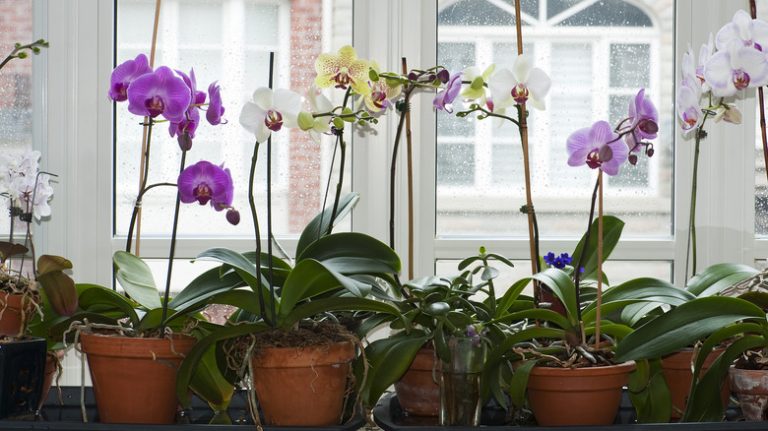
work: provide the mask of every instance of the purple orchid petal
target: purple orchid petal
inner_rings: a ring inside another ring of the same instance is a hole
[[[120,102],[128,99],[128,87],[135,79],[145,74],[153,72],[149,66],[147,57],[143,54],[139,54],[134,60],[128,60],[116,67],[111,74],[110,81],[109,98],[114,101]]]
[[[208,86],[208,91],[210,98],[209,104],[206,113],[206,120],[212,125],[219,125],[222,121],[222,117],[225,111],[225,109],[222,104],[222,100],[221,96],[220,87],[217,82],[213,82]]]
[[[658,112],[649,97],[645,95],[645,89],[640,89],[633,101],[630,102],[628,112],[632,124],[632,128],[636,130],[637,136],[641,139],[656,139],[658,131]]]
[[[568,165],[573,166],[580,166],[586,164],[592,169],[600,168],[609,175],[616,175],[620,166],[627,160],[629,149],[623,141],[619,140],[617,135],[606,121],[598,121],[588,128],[579,129],[570,135],[567,141],[567,149],[569,156]]]
[[[154,72],[145,74],[134,80],[129,86],[127,91],[129,104],[128,109],[131,113],[142,116],[148,116],[154,118],[160,115],[172,122],[178,122],[182,121],[191,101],[190,89],[185,83],[183,79],[174,74],[170,68],[164,66],[159,68]]]
[[[180,122],[170,123],[169,128],[169,133],[171,137],[177,136],[179,144],[182,150],[186,151],[191,150],[192,140],[195,136],[195,132],[200,122],[199,108],[192,107],[186,112],[184,117]]]
[[[209,162],[205,161],[201,161],[186,168],[178,177],[178,186],[181,202],[186,203],[191,203],[197,201],[201,206],[211,202],[213,207],[219,211],[224,208],[221,207],[225,202],[228,208],[231,204],[233,189],[232,179],[228,169],[224,169]]]
[[[438,110],[444,110],[449,113],[453,112],[451,105],[458,95],[461,90],[462,83],[461,79],[462,73],[460,72],[451,75],[451,76],[443,90],[439,92],[433,101],[433,106]]]
[[[576,131],[569,136],[567,140],[567,151],[569,155],[568,164],[569,165],[574,167],[579,166],[584,164],[588,155],[593,149],[590,138],[590,128],[583,128]]]

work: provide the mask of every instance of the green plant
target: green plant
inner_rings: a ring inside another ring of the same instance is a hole
[[[353,232],[328,234],[332,208],[328,208],[320,214],[305,228],[298,246],[294,265],[274,256],[262,254],[260,267],[255,266],[255,253],[241,253],[221,248],[210,249],[200,254],[197,258],[221,262],[220,266],[209,271],[173,299],[178,306],[168,319],[174,319],[176,313],[182,313],[211,304],[231,304],[239,308],[228,324],[214,329],[198,343],[183,362],[177,377],[177,394],[183,406],[189,406],[190,400],[187,388],[209,349],[221,348],[223,341],[269,330],[290,330],[306,319],[332,318],[332,312],[345,311],[366,311],[394,315],[399,312],[392,304],[365,297],[372,293],[381,296],[384,292],[383,286],[396,284],[394,276],[400,269],[400,259],[388,246],[369,236]],[[336,214],[346,214],[357,201],[357,196],[353,194],[343,198]],[[222,370],[232,383],[243,378],[230,370]]]
[[[433,276],[410,281],[403,284],[403,298],[390,298],[398,311],[398,315],[388,314],[372,316],[361,325],[361,332],[366,333],[375,327],[388,323],[390,328],[396,331],[393,335],[370,343],[366,348],[365,357],[369,364],[365,383],[361,388],[361,399],[365,408],[372,408],[386,389],[401,378],[411,364],[418,351],[426,345],[433,345],[439,360],[450,364],[452,358],[447,341],[452,337],[477,337],[491,345],[501,341],[510,330],[509,325],[496,319],[509,311],[515,304],[509,301],[509,291],[519,294],[524,285],[513,285],[504,297],[497,299],[495,281],[499,275],[499,270],[490,264],[494,261],[507,266],[513,266],[512,262],[500,255],[486,252],[485,248],[481,247],[478,255],[464,259],[457,267],[462,273],[452,278]],[[356,366],[357,377],[361,380],[365,368],[359,362]],[[500,403],[506,404],[505,396],[496,396]],[[499,395],[498,385],[494,385],[494,394]],[[476,294],[486,294],[483,300],[477,298]],[[499,382],[489,377],[488,382]]]

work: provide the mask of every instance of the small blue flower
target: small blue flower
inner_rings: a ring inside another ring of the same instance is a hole
[[[565,268],[566,265],[570,265],[572,262],[571,256],[567,253],[561,253],[557,258],[553,252],[548,252],[543,258],[544,262],[549,266],[561,269]]]

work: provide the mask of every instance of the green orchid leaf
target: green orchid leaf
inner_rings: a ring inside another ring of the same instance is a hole
[[[402,333],[370,343],[365,349],[365,355],[357,360],[354,367],[357,382],[362,382],[359,395],[364,407],[371,409],[377,402],[386,389],[399,380],[408,369],[419,351],[427,341],[429,337],[421,331],[414,331],[409,334]],[[362,361],[367,360],[369,365],[366,377]]]
[[[342,232],[322,237],[305,248],[296,260],[297,264],[303,260],[312,259],[325,262],[332,259],[345,258],[364,258],[378,262],[374,270],[358,269],[354,273],[374,272],[398,273],[401,268],[400,258],[389,246],[374,238],[364,234],[353,232]]]
[[[330,270],[317,260],[307,259],[299,262],[286,280],[282,290],[278,316],[281,320],[286,318],[294,309],[300,301],[345,287],[356,296],[361,296],[360,291],[361,283]]]
[[[533,278],[539,281],[551,289],[555,295],[563,304],[566,310],[568,320],[574,328],[578,326],[577,315],[576,290],[572,280],[566,273],[559,269],[554,268],[550,268],[542,272],[534,275]]]
[[[615,361],[622,362],[630,360],[648,359],[660,357],[685,347],[723,327],[741,320],[750,319],[765,319],[765,313],[753,304],[737,298],[715,296],[695,299],[684,304],[653,320],[640,327],[623,339],[617,346]]]
[[[686,290],[696,296],[700,297],[716,295],[726,288],[760,272],[749,266],[741,264],[722,263],[713,265],[691,278],[686,286]]]
[[[663,374],[660,359],[637,361],[635,371],[629,374],[628,393],[636,412],[638,423],[668,423],[672,413],[672,403],[670,391]]]
[[[624,222],[618,218],[613,216],[603,216],[603,261],[607,260],[618,243],[624,226]],[[585,269],[581,279],[596,279],[597,267],[598,220],[596,218],[592,224],[589,241],[587,245],[587,250],[582,265]],[[579,264],[586,239],[586,232],[578,244],[572,256],[572,261],[574,265]]]
[[[763,336],[748,335],[734,341],[714,362],[700,380],[695,384],[688,401],[682,420],[684,422],[717,422],[722,420],[724,408],[722,404],[721,395],[722,384],[727,377],[729,369],[734,360],[746,350],[765,347],[767,341]]]
[[[520,303],[516,303],[521,293],[530,282],[531,278],[526,277],[514,283],[504,294],[497,302],[496,318],[500,317],[504,314],[512,311],[513,304],[520,305]]]
[[[615,295],[609,295],[615,288],[609,289],[603,299],[601,310],[603,316],[622,309],[629,305],[643,302],[656,304],[657,306],[663,304],[675,307],[694,299],[694,297],[683,290],[672,287],[666,288],[648,287],[637,289],[630,291],[625,291]],[[586,325],[595,321],[597,311],[596,301],[588,305],[582,313],[582,318]]]
[[[538,364],[539,360],[537,359],[532,359],[524,362],[515,368],[509,387],[509,393],[512,404],[519,409],[525,406],[526,399],[525,395],[530,374],[534,367]]]
[[[199,363],[194,372],[190,385],[190,389],[210,406],[214,412],[226,411],[234,394],[235,387],[222,374],[217,362],[216,346],[212,345],[203,354]]]
[[[279,322],[284,326],[288,326],[304,318],[315,316],[322,313],[336,311],[368,311],[387,314],[394,316],[400,316],[400,311],[392,305],[384,302],[366,298],[350,297],[336,297],[313,300],[301,304],[292,309],[291,312],[284,316]]]
[[[160,298],[151,270],[143,260],[129,253],[122,251],[117,251],[113,256],[113,261],[117,268],[116,277],[121,286],[125,289],[126,293],[132,298],[147,309],[161,308],[162,306]]]
[[[244,286],[243,279],[234,272],[227,273],[222,276],[219,272],[219,268],[212,268],[197,277],[169,302],[169,308],[180,309],[191,303],[196,303],[204,300],[212,295]]]
[[[317,215],[309,222],[300,235],[296,250],[296,256],[301,256],[306,249],[313,243],[319,239],[326,236],[330,226],[332,212],[333,210],[332,205],[323,210],[320,214]],[[358,193],[349,193],[342,197],[339,202],[336,216],[334,220],[334,225],[340,221],[348,214],[349,214],[359,201],[360,197]]]
[[[237,289],[233,290],[227,289],[218,291],[214,291],[198,298],[196,302],[187,302],[179,307],[175,310],[169,310],[168,316],[165,322],[171,322],[178,318],[203,308],[207,305],[211,304],[232,305],[249,312],[257,316],[261,315],[258,297],[254,292],[244,289]]]
[[[191,404],[191,395],[189,390],[194,374],[206,352],[219,341],[238,337],[266,330],[270,328],[265,324],[260,322],[258,323],[245,323],[232,326],[223,327],[211,333],[198,341],[190,352],[186,356],[178,370],[176,381],[176,392],[178,400],[183,408],[189,408]]]
[[[689,301],[695,299],[694,295],[685,291],[675,287],[667,281],[653,278],[637,278],[612,287],[604,292],[602,297],[603,303],[622,300],[641,299],[646,299],[651,297],[670,298],[666,301],[661,300],[660,304],[666,304],[676,306]],[[596,308],[596,301],[586,306],[583,312],[588,312]]]
[[[535,308],[533,309],[526,310],[510,313],[494,320],[496,321],[506,323],[514,323],[528,319],[533,320],[550,322],[563,329],[572,329],[570,322],[561,314],[548,309]]]
[[[120,317],[128,317],[133,327],[139,326],[139,319],[135,308],[137,304],[124,296],[112,290],[102,286],[83,284],[77,284],[76,289],[80,290],[78,299],[80,308],[86,312],[103,313],[110,311],[118,312]]]

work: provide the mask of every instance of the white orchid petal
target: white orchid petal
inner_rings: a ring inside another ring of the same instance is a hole
[[[529,78],[526,84],[530,94],[533,99],[542,100],[546,97],[551,87],[551,80],[547,74],[540,68],[533,68],[530,73]]]
[[[272,108],[274,103],[273,92],[270,88],[262,87],[255,90],[252,97],[252,102],[259,106],[264,111],[268,110]]]
[[[531,97],[533,98],[529,98],[528,102],[532,107],[542,111],[546,110],[546,104],[544,99],[539,99],[535,98]]]
[[[278,89],[274,91],[274,108],[283,115],[291,115],[296,116],[301,109],[302,99],[300,95],[292,91],[284,89]]]
[[[763,51],[768,50],[768,25],[765,21],[759,20],[754,20],[752,24],[752,39],[754,42],[759,44]]]
[[[713,94],[718,97],[727,97],[735,95],[737,91],[732,81],[731,54],[727,51],[720,51],[712,56],[705,66],[704,73],[706,81],[710,84]]]
[[[265,143],[268,139],[271,134],[271,130],[267,127],[263,120],[256,128],[254,133],[255,133],[257,141],[261,143]]]
[[[495,106],[509,106],[508,100],[512,99],[511,92],[514,87],[517,83],[513,74],[509,69],[505,68],[501,69],[491,76],[488,82],[488,87],[491,93],[491,97],[493,98]]]
[[[256,103],[250,102],[246,102],[243,106],[239,119],[241,126],[250,132],[255,134],[257,129],[260,124],[264,124],[265,115],[265,111],[260,108]]]
[[[527,54],[520,54],[515,60],[512,71],[518,83],[525,83],[528,81],[529,75],[533,67],[533,59]]]
[[[685,77],[695,77],[696,73],[695,62],[693,51],[690,45],[687,51],[682,58],[682,75]],[[701,48],[704,49],[704,47]]]
[[[732,58],[731,63],[734,69],[740,69],[746,72],[750,77],[750,82],[749,87],[757,87],[765,85],[768,81],[768,63],[763,53],[752,48],[746,47],[740,49],[731,55]]]

